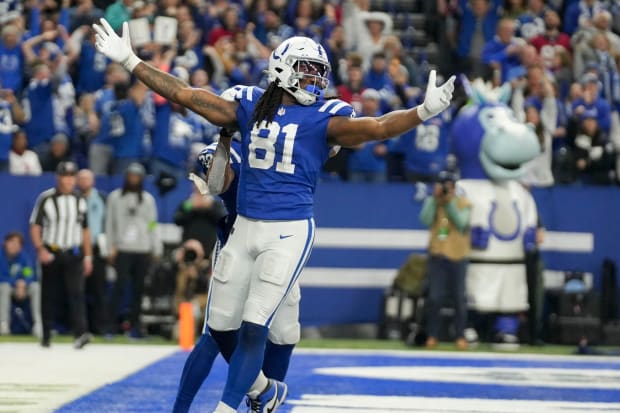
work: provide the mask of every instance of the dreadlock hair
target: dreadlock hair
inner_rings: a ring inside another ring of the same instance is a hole
[[[277,81],[272,81],[267,88],[255,106],[250,125],[250,127],[255,124],[264,121],[268,124],[272,122],[281,103],[285,90],[279,86]]]

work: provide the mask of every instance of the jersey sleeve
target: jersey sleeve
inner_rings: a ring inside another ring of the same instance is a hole
[[[318,112],[323,113],[327,113],[332,116],[337,116],[356,117],[356,114],[353,108],[350,104],[339,99],[329,99],[319,107]]]

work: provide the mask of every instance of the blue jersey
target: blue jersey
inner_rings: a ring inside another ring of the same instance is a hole
[[[219,194],[227,210],[228,214],[218,222],[218,238],[223,245],[227,240],[237,215],[237,196],[239,179],[241,164],[241,143],[237,141],[233,140],[231,144],[230,165],[235,175],[226,192]],[[203,173],[206,175],[212,158],[218,143],[213,143],[202,150],[198,157],[199,163]]]
[[[114,90],[110,88],[98,90],[95,94],[94,110],[100,120],[99,130],[91,143],[104,144],[111,144],[110,128],[110,124],[109,122],[111,110],[115,101],[115,95]]]
[[[12,89],[16,94],[20,91],[22,87],[24,67],[24,58],[20,44],[12,48],[8,48],[0,42],[0,87],[7,89]]]
[[[268,124],[264,121],[259,125],[250,125],[255,106],[265,90],[255,87],[236,86],[235,100],[239,102],[237,110],[237,120],[242,138],[241,156],[243,160],[241,168],[237,206],[238,213],[249,218],[264,220],[299,220],[313,217],[313,197],[322,166],[328,158],[330,150],[327,140],[327,125],[332,116],[354,116],[354,109],[347,103],[336,99],[327,101],[322,100],[308,106],[295,105],[281,105],[273,121]]]
[[[50,80],[40,81],[32,80],[25,92],[24,107],[30,118],[26,123],[24,128],[28,137],[28,142],[30,147],[35,147],[39,144],[49,142],[55,133],[55,122],[53,102],[53,89]]]
[[[4,249],[0,249],[0,282],[6,282],[14,286],[18,279],[22,279],[28,284],[31,282],[36,280],[36,275],[33,268],[34,268],[28,257],[23,251],[11,258],[7,257]]]
[[[131,99],[127,99],[116,101],[112,105],[109,119],[110,135],[113,139],[114,155],[117,158],[139,158],[143,156],[144,149],[143,142],[148,129],[152,127],[154,123],[154,108],[151,100],[147,97],[140,107]]]
[[[105,71],[109,61],[105,56],[97,51],[94,45],[89,41],[84,41],[82,44],[81,50],[77,67],[78,71],[77,92],[78,94],[94,92],[103,87],[105,82]]]
[[[155,127],[152,134],[152,153],[154,157],[177,167],[185,169],[189,161],[192,144],[201,142],[208,143],[207,138],[204,133],[203,124],[198,116],[194,113],[186,110],[185,114],[172,111],[172,106],[167,102],[156,106],[155,117]]]
[[[425,175],[433,176],[445,168],[446,159],[450,151],[449,130],[450,120],[447,111],[440,115],[432,118],[426,121],[401,137],[399,144],[405,155],[405,168],[407,171]]]

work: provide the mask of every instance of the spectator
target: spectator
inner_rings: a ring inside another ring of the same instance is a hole
[[[578,29],[588,28],[592,26],[592,20],[600,11],[604,10],[604,6],[602,2],[598,0],[577,0],[579,1],[574,1],[566,7],[566,9],[563,21],[564,32],[572,36]]]
[[[33,76],[27,88],[24,92],[24,97],[23,104],[25,111],[26,122],[24,128],[29,140],[30,146],[41,158],[48,151],[51,139],[57,131],[55,127],[55,119],[61,117],[60,108],[54,105],[54,96],[55,92],[52,80],[52,74],[48,65],[40,63],[35,66],[33,72]]]
[[[364,88],[371,88],[381,92],[381,94],[385,96],[392,95],[394,89],[392,81],[389,76],[385,53],[383,52],[377,52],[372,55],[372,59],[370,67],[364,79]]]
[[[118,329],[118,317],[122,300],[128,288],[131,289],[130,311],[129,320],[131,329],[130,333],[132,337],[139,338],[143,336],[140,323],[141,306],[144,287],[144,279],[152,259],[161,256],[162,247],[157,230],[157,209],[154,197],[143,189],[145,171],[142,165],[138,163],[130,163],[126,170],[123,187],[115,190],[108,196],[105,224],[108,249],[108,261],[116,267],[117,276],[107,306],[108,312],[107,334],[115,334]]]
[[[9,154],[9,172],[13,175],[40,175],[42,172],[42,168],[38,156],[32,151],[27,149],[28,146],[27,137],[23,130],[19,130],[13,133],[11,150]]]
[[[522,38],[528,41],[543,33],[545,29],[545,24],[544,20],[545,12],[550,9],[546,8],[544,0],[527,0],[527,7],[521,14],[516,17],[517,29],[516,33],[518,37]]]
[[[77,173],[77,185],[80,195],[86,200],[87,208],[87,220],[90,233],[93,256],[92,274],[86,280],[85,290],[86,298],[86,311],[89,329],[92,334],[103,334],[105,325],[105,311],[106,264],[105,257],[106,253],[105,234],[105,195],[95,187],[95,177],[91,170],[83,169]]]
[[[155,119],[155,125],[152,135],[152,156],[150,164],[151,173],[156,176],[162,173],[170,174],[180,180],[185,177],[190,168],[195,162],[190,158],[192,145],[197,143],[208,144],[211,137],[204,134],[203,122],[198,115],[175,103],[164,101],[156,106]],[[178,67],[174,69],[176,75],[187,80],[189,76],[185,69]]]
[[[9,166],[9,154],[12,142],[12,137],[14,133],[18,128],[18,124],[23,124],[25,117],[23,109],[16,98],[12,89],[0,89],[0,172],[6,171]]]
[[[0,250],[0,335],[10,334],[12,297],[17,302],[22,302],[29,298],[30,310],[33,323],[32,328],[32,334],[40,338],[42,333],[40,301],[40,290],[33,264],[23,249],[24,243],[24,236],[18,232],[10,232],[5,236],[2,250]]]
[[[439,181],[433,186],[433,194],[425,199],[420,215],[420,221],[430,229],[429,260],[427,265],[428,293],[427,310],[428,332],[429,336],[426,342],[427,348],[433,348],[437,346],[439,335],[440,310],[445,304],[449,296],[455,311],[454,324],[457,348],[463,350],[467,348],[467,343],[464,337],[464,332],[467,321],[467,308],[465,292],[465,279],[467,264],[467,257],[469,250],[469,223],[471,211],[471,206],[467,199],[457,195],[455,188],[456,177],[452,174],[444,171],[439,176]]]
[[[535,158],[525,165],[526,172],[521,180],[526,186],[543,187],[553,186],[554,180],[551,168],[553,147],[553,135],[557,126],[557,103],[550,81],[545,84],[546,94],[541,106],[539,98],[531,98],[525,102],[523,110],[525,111],[525,121],[534,128],[541,147],[541,153]]]
[[[92,270],[92,253],[87,218],[87,206],[85,200],[74,193],[77,169],[77,165],[71,162],[64,162],[59,164],[57,171],[57,187],[45,191],[39,195],[30,218],[30,232],[32,243],[36,250],[42,273],[41,297],[43,334],[41,343],[43,347],[50,347],[51,331],[54,325],[56,309],[62,305],[58,300],[61,289],[65,293],[68,301],[75,340],[74,347],[78,349],[89,343],[91,338],[87,331],[85,312],[84,277],[89,276]],[[61,226],[64,231],[58,231]]]
[[[293,28],[283,23],[281,17],[279,10],[275,8],[269,8],[265,11],[264,18],[264,25],[266,32],[264,40],[259,38],[266,46],[272,50],[280,44],[284,40],[294,36],[294,32]]]
[[[600,96],[600,89],[598,77],[594,74],[590,73],[586,73],[581,80],[583,91],[582,96],[573,101],[571,107],[571,113],[578,118],[582,116],[584,112],[589,111],[595,115],[597,119],[597,126],[606,134],[610,133],[611,123],[611,108],[607,100]]]
[[[526,43],[522,39],[515,37],[515,25],[513,20],[509,19],[503,18],[498,24],[496,37],[485,45],[482,52],[482,59],[484,63],[489,65],[493,70],[493,78],[496,85],[501,84],[508,79],[508,74],[510,70],[521,65],[521,61],[519,56],[523,49]]]
[[[374,142],[360,145],[354,148],[355,150],[349,157],[348,161],[349,165],[349,180],[353,182],[371,182],[376,183],[385,182],[387,178],[387,166],[385,158],[388,152],[388,148],[385,142]],[[380,116],[380,95],[378,91],[374,89],[366,89],[362,94],[362,107],[361,116]]]
[[[242,29],[240,25],[239,13],[237,7],[231,5],[222,12],[220,22],[220,26],[215,28],[209,32],[207,44],[213,46],[223,37],[233,38],[234,33]]]
[[[446,164],[450,149],[450,114],[446,111],[439,116],[434,117],[426,121],[411,131],[402,136],[400,144],[404,153],[404,167],[406,179],[410,182],[435,182],[439,173],[446,168]]]
[[[556,51],[556,47],[562,47],[566,52],[570,52],[571,49],[570,38],[566,33],[560,32],[560,27],[561,23],[560,18],[556,11],[550,9],[545,12],[544,21],[544,32],[531,39],[530,42],[536,49],[543,59],[547,67],[551,67],[550,61],[551,62]]]
[[[460,22],[460,26],[457,38],[457,55],[463,62],[465,73],[471,78],[482,77],[487,71],[481,57],[485,44],[493,40],[498,20],[498,6],[492,3],[492,0],[471,0],[462,4],[466,5],[461,11]]]
[[[105,11],[105,18],[109,23],[113,29],[118,31],[121,27],[123,23],[130,20],[132,11],[133,0],[118,0],[107,7]]]
[[[615,51],[611,49],[609,39],[602,33],[598,33],[592,39],[591,43],[592,49],[590,49],[591,55],[586,58],[586,67],[592,67],[598,73],[602,88],[601,92],[602,96],[612,105],[620,101],[620,91],[616,90],[620,82],[620,75],[616,61],[618,55]]]
[[[179,24],[178,41],[178,50],[169,50],[176,56],[173,63],[177,66],[182,66],[190,72],[192,72],[205,66],[205,58],[200,46],[201,34],[195,27],[193,20],[189,20]]]
[[[69,141],[67,135],[60,133],[56,133],[50,142],[49,150],[41,156],[41,166],[43,171],[48,172],[54,172],[60,163],[69,161],[73,161],[70,151]]]
[[[88,26],[94,22],[97,22],[103,15],[103,11],[94,4],[93,0],[78,0],[77,5],[69,9],[69,31],[73,33],[77,29],[82,26]]]
[[[93,93],[105,86],[106,68],[109,63],[109,59],[95,49],[95,34],[93,29],[89,26],[82,26],[74,32],[71,41],[75,44],[69,57],[68,63],[76,63],[77,78],[76,83],[76,89],[78,96],[84,93]]]
[[[386,36],[390,35],[392,31],[392,22],[391,18],[387,13],[375,11],[373,12],[365,12],[361,14],[361,18],[364,24],[364,28],[360,34],[360,37],[355,49],[363,58],[363,67],[366,68],[370,66],[375,55],[384,50],[384,44]]]
[[[620,53],[620,36],[611,30],[611,24],[612,16],[608,11],[602,10],[595,15],[591,25],[584,27],[574,34],[571,40],[574,51],[574,69],[575,77],[580,77],[586,70],[586,61],[593,58],[592,42],[594,37],[598,34],[602,34],[609,40],[609,49],[613,55]]]
[[[362,108],[361,101],[361,94],[364,88],[363,81],[363,71],[361,65],[361,61],[350,63],[347,72],[347,78],[344,84],[338,86],[337,89],[338,96],[344,101],[351,104],[357,113],[360,113]]]
[[[95,133],[93,140],[90,143],[88,155],[89,160],[88,165],[95,175],[106,175],[110,173],[112,169],[113,155],[113,137],[111,134],[111,127],[110,122],[112,109],[116,100],[115,90],[118,88],[124,88],[129,82],[129,75],[120,65],[113,63],[106,68],[106,85],[94,94],[94,112],[95,116],[90,119],[92,121],[86,129],[86,133]]]
[[[140,161],[144,154],[143,142],[145,135],[154,125],[154,108],[152,92],[141,82],[137,81],[132,85],[120,83],[115,85],[114,91],[115,99],[110,106],[109,119],[109,134],[112,139],[114,157],[112,168],[112,174],[120,174],[127,170],[128,165]]]
[[[19,29],[13,25],[6,25],[1,29],[0,56],[0,86],[5,89],[11,89],[14,93],[18,93],[22,88],[24,69],[24,58],[20,42],[20,36]]]
[[[201,243],[203,251],[209,252],[213,250],[217,237],[217,223],[226,216],[227,212],[223,204],[220,200],[210,196],[203,196],[194,187],[192,193],[189,198],[180,204],[175,212],[174,219],[175,224],[182,227],[182,240],[185,241],[193,239],[197,240]]]
[[[584,111],[580,116],[580,123],[579,132],[574,141],[573,149],[578,179],[584,183],[604,185],[612,184],[616,182],[615,167],[615,157],[613,146],[609,141],[608,137],[598,125],[598,115],[595,107]]]

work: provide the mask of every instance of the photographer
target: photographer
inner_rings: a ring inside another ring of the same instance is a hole
[[[465,292],[466,259],[469,249],[469,223],[471,207],[468,201],[455,193],[456,176],[452,173],[443,171],[438,175],[438,182],[434,185],[433,194],[425,199],[420,215],[420,221],[430,228],[429,258],[427,270],[429,283],[428,306],[427,310],[429,335],[426,345],[430,348],[436,347],[439,328],[439,313],[451,289],[451,298],[455,313],[456,344],[459,349],[466,349],[467,344],[464,338],[464,332],[467,314]]]
[[[205,252],[200,241],[193,239],[189,239],[183,243],[181,247],[175,252],[175,262],[178,268],[176,281],[175,300],[175,309],[179,309],[179,304],[184,301],[193,301],[196,297],[200,310],[206,307],[209,276],[209,270],[210,262],[205,256]]]

